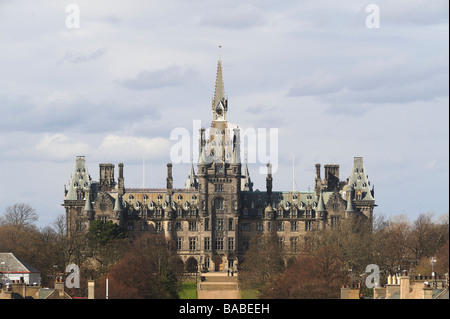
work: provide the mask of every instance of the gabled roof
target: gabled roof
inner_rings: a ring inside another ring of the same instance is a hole
[[[37,269],[28,264],[15,256],[14,254],[10,253],[0,253],[0,271],[3,272],[8,272],[35,273],[41,273]]]

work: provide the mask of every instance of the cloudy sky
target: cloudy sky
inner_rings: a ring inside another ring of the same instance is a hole
[[[192,132],[194,119],[209,127],[212,117],[210,112],[220,44],[223,64],[225,88],[229,103],[228,120],[244,128],[278,128],[278,169],[274,177],[274,189],[279,190],[307,190],[314,187],[314,164],[340,164],[340,179],[349,177],[354,156],[362,156],[371,184],[375,186],[376,211],[387,216],[406,214],[413,220],[421,213],[448,214],[449,170],[449,53],[448,0],[361,1],[357,0],[326,1],[212,0],[95,0],[40,0],[0,0],[0,212],[16,202],[25,202],[37,209],[40,227],[49,224],[64,211],[62,207],[64,186],[68,183],[77,155],[85,155],[92,178],[98,181],[98,163],[125,163],[125,185],[129,187],[165,187],[166,162],[171,162],[170,151],[175,142],[169,138],[175,128],[186,128],[196,140],[198,132]],[[186,163],[174,164],[174,185],[182,188],[189,171]],[[250,172],[256,188],[265,189],[265,176],[258,173],[262,162],[250,163]],[[373,3],[378,8],[379,20],[375,20],[377,11],[365,11]],[[74,22],[79,8],[79,28]]]

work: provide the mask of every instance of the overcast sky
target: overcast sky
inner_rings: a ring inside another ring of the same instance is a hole
[[[170,151],[175,142],[169,139],[174,128],[185,128],[197,139],[197,132],[192,132],[194,119],[209,127],[212,118],[211,107],[220,44],[226,94],[228,98],[228,120],[244,128],[278,128],[278,169],[274,177],[274,190],[291,190],[294,170],[295,189],[304,191],[314,187],[315,163],[340,165],[340,176],[343,181],[349,176],[354,156],[362,156],[369,179],[375,188],[376,212],[389,216],[407,214],[412,221],[421,213],[448,214],[449,193],[449,53],[448,0],[365,1],[355,0],[327,1],[217,0],[134,0],[12,1],[0,0],[0,213],[16,202],[25,202],[37,209],[40,226],[48,225],[63,213],[64,184],[68,184],[77,155],[85,155],[92,179],[98,180],[98,163],[115,163],[124,162],[125,187],[165,187],[166,162],[171,162]],[[183,187],[189,171],[188,164],[174,164],[174,187]],[[265,190],[265,176],[260,174],[258,168],[266,163],[256,162],[248,167],[256,188]],[[379,28],[369,28],[376,11],[365,12],[371,3],[379,7]],[[75,11],[65,9],[73,3],[79,10],[79,28],[71,28]]]

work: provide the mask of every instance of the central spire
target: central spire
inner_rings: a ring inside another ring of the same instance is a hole
[[[216,78],[215,87],[215,91],[213,103],[213,107],[215,108],[221,101],[225,100],[225,93],[223,79],[222,63],[220,59],[219,58],[218,62]]]
[[[224,83],[223,79],[222,62],[220,56],[219,58],[217,68],[214,97],[212,102],[213,120],[222,121],[226,120],[227,104],[227,100],[225,94]]]

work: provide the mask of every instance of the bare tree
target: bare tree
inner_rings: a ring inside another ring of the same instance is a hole
[[[317,252],[300,254],[291,266],[283,273],[277,276],[273,276],[270,284],[266,286],[261,295],[262,298],[289,299],[334,299],[339,298],[341,284],[347,284],[349,276],[344,258],[339,248],[334,246],[326,246],[319,249]]]
[[[33,207],[27,204],[23,203],[17,203],[13,205],[6,208],[5,212],[0,221],[2,225],[10,225],[21,229],[30,227],[34,227],[38,219],[38,215]]]
[[[255,289],[261,292],[274,276],[282,273],[285,269],[285,265],[283,259],[283,252],[279,242],[278,236],[274,233],[270,233],[253,239],[250,243],[249,249],[245,255],[243,260],[240,264],[240,275],[239,279],[243,287],[248,288]]]

